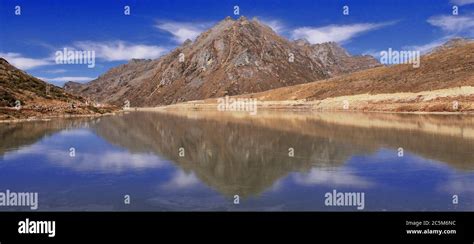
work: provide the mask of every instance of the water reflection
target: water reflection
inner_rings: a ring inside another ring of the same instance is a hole
[[[472,210],[474,201],[474,152],[474,118],[469,116],[372,114],[346,113],[293,113],[269,112],[251,116],[241,113],[200,112],[135,112],[95,119],[69,119],[1,125],[0,130],[3,139],[0,145],[0,177],[0,186],[38,189],[47,196],[47,209],[120,210],[320,210],[324,211],[355,210],[350,208],[329,208],[324,205],[324,193],[333,189],[366,192],[366,210]],[[52,187],[45,185],[36,174],[45,173],[62,184],[66,175],[71,183]],[[120,201],[121,194],[129,192],[138,198],[132,206],[124,206]],[[233,206],[231,197],[237,194],[242,197],[242,204]],[[462,201],[457,205],[452,205],[452,194],[460,194]],[[21,177],[30,177],[30,184],[20,183]],[[75,158],[69,155],[69,147],[75,147]],[[403,148],[404,156],[399,158],[398,148]],[[91,195],[109,192],[95,199]],[[179,155],[180,148],[184,148],[184,157]],[[294,157],[289,156],[289,150],[294,149]],[[55,191],[68,192],[59,196]]]

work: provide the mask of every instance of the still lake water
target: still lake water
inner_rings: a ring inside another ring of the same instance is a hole
[[[398,115],[392,114],[260,112],[255,116],[240,113],[202,112],[131,112],[114,116],[0,124],[0,191],[39,192],[39,211],[102,211],[292,211],[357,211],[355,207],[343,207],[325,206],[325,193],[335,190],[339,192],[361,192],[365,194],[365,211],[420,211],[431,210],[474,211],[474,117],[458,115]],[[29,210],[25,207],[0,207],[0,211]],[[131,198],[131,204],[125,206],[123,197],[128,194]],[[233,205],[234,195],[240,195],[240,205]],[[453,195],[458,195],[459,203],[453,205]],[[70,148],[75,148],[75,157],[70,157]],[[289,157],[289,147],[294,149],[294,157]],[[180,148],[184,148],[184,155],[179,156]],[[403,148],[403,155],[399,155],[399,148]]]

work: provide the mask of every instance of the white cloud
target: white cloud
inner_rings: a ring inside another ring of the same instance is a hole
[[[81,129],[65,129],[59,132],[58,131],[58,135],[63,136],[75,136],[73,137],[80,136],[94,136],[95,134],[91,131],[87,129],[83,128],[79,128]]]
[[[133,154],[125,152],[118,152],[114,151],[106,152],[100,155],[93,153],[82,153],[77,155],[72,161],[68,154],[61,151],[56,151],[48,153],[50,162],[69,168],[80,171],[95,171],[111,173],[129,172],[133,170],[142,170],[152,168],[157,168],[165,166],[165,162],[151,154]]]
[[[415,45],[405,46],[401,49],[406,50],[411,50],[420,51],[421,54],[424,54],[429,52],[435,48],[438,47],[442,45],[452,37],[453,36],[447,36],[430,42],[425,44],[419,45]]]
[[[75,76],[65,76],[63,77],[57,77],[51,78],[41,77],[37,77],[40,79],[56,85],[61,86],[65,83],[69,81],[72,81],[82,83],[90,81],[95,79],[98,77],[93,77]]]
[[[461,6],[465,5],[474,4],[474,0],[451,0],[451,3],[457,5]]]
[[[152,59],[157,58],[164,54],[168,49],[161,46],[139,44],[135,44],[119,40],[116,41],[102,42],[84,41],[76,42],[71,46],[67,46],[68,49],[73,50],[95,51],[96,57],[107,61],[127,61],[134,58],[141,59]],[[54,53],[45,58],[28,58],[19,53],[11,53],[13,52],[4,53],[0,52],[0,56],[6,59],[9,63],[22,70],[27,70],[48,65],[55,65],[55,57]],[[63,69],[57,69],[55,70],[47,71],[47,73],[63,73],[67,71]],[[77,77],[75,78],[85,80],[86,77]]]
[[[417,45],[405,46],[404,49],[415,50],[419,50],[423,54],[428,52],[437,47],[442,45],[450,39],[460,35],[474,35],[474,15],[472,14],[470,15],[461,16],[443,15],[433,16],[428,18],[427,22],[432,25],[439,28],[445,32],[445,36],[443,37],[425,44]],[[474,2],[474,0],[471,1]]]
[[[280,20],[274,19],[269,19],[260,17],[256,18],[262,23],[268,26],[275,31],[275,32],[280,34],[284,32],[285,30],[285,25]]]
[[[6,59],[9,63],[18,68],[24,70],[32,69],[37,67],[55,64],[49,59],[41,59],[29,58],[25,57],[18,53],[14,53],[8,52],[10,53],[0,53],[0,56]]]
[[[199,181],[194,172],[189,173],[189,174],[181,170],[178,170],[173,176],[170,181],[163,185],[164,188],[177,190],[176,189],[190,188],[198,184],[200,182]]]
[[[443,181],[438,187],[440,190],[454,194],[467,193],[474,193],[474,178],[467,174],[465,175],[453,175],[449,176],[447,180]]]
[[[377,59],[381,57],[380,51],[381,53],[381,51],[373,49],[370,49],[365,51],[361,54],[364,55],[369,55]]]
[[[84,41],[76,42],[73,44],[76,48],[88,51],[95,51],[96,57],[103,59],[107,61],[124,61],[129,60],[133,58],[140,59],[153,59],[159,57],[167,51],[167,49],[163,47],[159,46],[139,44],[134,44],[123,41],[117,40],[119,41],[101,42]]]
[[[347,186],[364,188],[369,187],[373,184],[372,183],[358,176],[353,175],[351,172],[341,171],[329,171],[322,169],[316,168],[312,168],[309,173],[304,173],[295,175],[294,178],[295,183],[302,185],[318,185],[341,186]]]
[[[440,15],[438,16],[433,16],[428,19],[427,22],[432,25],[440,28],[444,31],[451,33],[465,33],[474,34],[474,15],[457,16],[447,15]]]
[[[49,70],[43,71],[46,73],[53,74],[64,73],[68,71],[65,69],[54,69],[53,70]]]
[[[188,39],[193,40],[201,33],[207,29],[213,24],[209,23],[205,23],[199,22],[195,23],[185,22],[163,21],[158,21],[155,27],[159,29],[167,32],[173,35],[174,40],[180,43],[182,43]]]
[[[345,25],[331,25],[320,27],[304,27],[298,28],[292,31],[291,37],[294,39],[304,39],[308,40],[312,44],[328,42],[346,42],[355,37],[363,33],[375,30],[396,23],[394,22],[389,22],[385,23],[364,23]]]
[[[37,158],[46,158],[48,162],[66,168],[78,171],[110,173],[116,173],[137,171],[155,168],[162,168],[168,166],[169,162],[151,153],[132,153],[124,151],[105,151],[100,153],[86,152],[77,153],[75,157],[70,157],[68,150],[55,149],[51,148],[51,143],[55,143],[52,141],[46,142],[38,143],[20,148],[19,150],[7,153],[2,157],[7,161],[33,155]],[[71,133],[60,135],[64,137],[71,137],[75,138],[74,132],[69,132]],[[55,144],[55,148],[60,148],[61,147]]]
[[[65,76],[65,77],[47,78],[42,78],[50,81],[73,81],[80,82],[89,81],[97,78],[95,77],[86,77],[78,76],[80,77],[74,76]]]

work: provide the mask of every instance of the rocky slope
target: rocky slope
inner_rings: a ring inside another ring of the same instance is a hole
[[[109,109],[101,108],[95,108],[86,104],[86,100],[81,97],[67,93],[64,89],[54,86],[34,77],[19,69],[11,65],[4,59],[0,57],[0,120],[11,119],[22,119],[36,117],[91,114],[100,113],[109,111]]]
[[[368,110],[399,111],[426,111],[430,112],[455,111],[474,111],[474,41],[466,39],[454,39],[435,49],[428,54],[421,57],[420,68],[414,68],[409,64],[403,64],[366,70],[322,81],[268,91],[251,95],[262,100],[273,101],[303,100],[311,103],[318,108],[341,108],[344,100],[349,101],[351,109]],[[452,105],[457,102],[457,106]]]
[[[280,88],[252,94],[240,95],[240,97],[251,97],[259,100],[260,108],[279,109],[349,110],[379,111],[394,112],[470,112],[474,111],[474,41],[467,39],[454,39],[434,49],[429,53],[421,57],[420,67],[415,68],[410,64],[403,64],[373,68],[320,81]],[[175,109],[179,108],[206,109],[216,109],[216,99],[209,99],[202,101],[191,102],[174,105]]]
[[[309,57],[316,62],[322,64],[322,68],[330,77],[370,68],[376,67],[381,65],[373,57],[368,55],[360,56],[352,56],[335,42],[331,42],[319,44],[315,44],[311,45],[305,40],[299,40],[295,41],[295,44],[303,49],[305,55]]]
[[[279,36],[269,27],[263,24],[256,19],[249,20],[244,17],[234,20],[228,17],[204,33],[193,42],[187,41],[167,55],[157,60],[133,60],[126,64],[113,68],[97,79],[87,84],[79,91],[66,87],[69,91],[85,96],[97,101],[111,103],[119,105],[129,100],[132,106],[153,106],[207,98],[250,93],[330,78],[338,75],[380,65],[373,57],[368,56],[352,57],[335,43],[328,43],[317,45],[311,45],[301,40],[292,42]]]
[[[70,93],[74,94],[78,92],[84,88],[84,84],[77,82],[73,81],[69,81],[65,83],[64,82],[63,89],[69,92]]]

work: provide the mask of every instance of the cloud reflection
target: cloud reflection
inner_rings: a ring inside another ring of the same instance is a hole
[[[335,171],[330,171],[326,169],[320,168],[313,168],[307,173],[298,174],[294,176],[294,182],[301,185],[317,185],[340,186],[347,186],[363,188],[369,187],[374,184],[358,176],[353,175],[352,172],[339,170]]]
[[[199,180],[196,176],[194,172],[187,173],[182,170],[178,170],[172,177],[170,181],[163,185],[163,188],[168,189],[179,189],[190,188],[195,186],[199,184]]]
[[[36,158],[46,158],[48,162],[58,166],[70,168],[79,171],[89,171],[109,173],[119,173],[132,170],[141,170],[153,168],[160,168],[169,165],[168,161],[151,153],[131,153],[126,151],[112,150],[108,150],[101,152],[93,152],[89,151],[83,152],[76,148],[75,157],[71,157],[67,148],[63,150],[57,149],[44,144],[37,144],[22,148],[14,152],[5,154],[3,158],[7,161],[16,159],[20,159],[23,157],[33,156]]]

